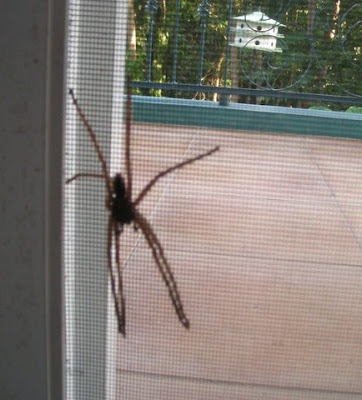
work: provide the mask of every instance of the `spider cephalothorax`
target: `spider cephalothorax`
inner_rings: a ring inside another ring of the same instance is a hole
[[[110,200],[110,209],[112,217],[114,220],[122,224],[129,224],[134,221],[135,217],[132,204],[128,198],[125,185],[123,178],[120,174],[116,174],[113,180],[113,189],[112,196]]]
[[[106,206],[110,212],[108,221],[107,240],[107,262],[110,275],[112,295],[114,300],[119,332],[125,335],[125,302],[123,292],[123,285],[119,246],[120,246],[120,237],[124,224],[134,223],[135,228],[141,230],[152,253],[154,259],[162,277],[168,289],[171,300],[180,321],[187,330],[190,325],[185,314],[175,279],[164,253],[163,249],[147,219],[141,214],[137,207],[146,195],[158,180],[169,173],[210,155],[219,149],[218,146],[193,158],[187,159],[174,166],[160,172],[145,186],[136,199],[132,200],[132,176],[130,152],[131,108],[131,89],[129,83],[128,87],[126,121],[125,150],[126,184],[121,174],[116,174],[114,178],[110,176],[106,163],[94,132],[80,107],[72,89],[68,90],[73,102],[80,117],[90,136],[102,166],[102,174],[96,173],[78,173],[65,182],[68,184],[80,177],[100,178],[104,179],[107,193]],[[113,244],[116,267],[115,272],[112,260],[112,252]]]

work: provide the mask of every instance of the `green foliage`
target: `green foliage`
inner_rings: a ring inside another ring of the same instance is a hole
[[[315,110],[330,111],[330,109],[328,107],[320,105],[319,106],[317,105],[315,106],[308,107],[310,108],[308,109]]]
[[[360,27],[358,23],[362,18],[362,12],[355,0],[307,0],[297,0],[293,2],[280,2],[280,0],[267,0],[257,3],[246,0],[233,0],[233,16],[246,14],[261,9],[264,13],[286,25],[278,30],[286,37],[278,40],[278,45],[284,49],[282,53],[259,53],[246,49],[238,53],[238,79],[237,86],[243,88],[270,88],[328,95],[362,94],[362,82],[360,70],[361,60]],[[200,1],[190,0],[180,0],[180,7],[176,75],[177,83],[197,84],[199,80],[199,68],[201,45],[201,21],[197,11]],[[205,43],[202,73],[202,85],[224,85],[228,15],[229,2],[225,0],[210,0],[210,13],[206,22]],[[158,9],[154,17],[151,66],[152,70],[151,80],[157,82],[172,82],[174,75],[174,64],[176,11],[176,0],[170,1],[158,1]],[[150,17],[146,10],[146,0],[134,0],[136,36],[136,53],[128,54],[127,69],[134,80],[147,80],[150,21]],[[267,104],[304,107],[312,106],[311,102],[304,102],[271,98],[259,98],[258,101]],[[159,91],[155,95],[183,97],[195,97],[196,93]],[[326,109],[345,110],[349,105],[333,104]],[[228,63],[228,86],[231,86],[230,57]],[[317,7],[317,15],[313,21],[313,4]],[[239,101],[251,101],[256,100],[240,96]],[[205,94],[204,98],[212,100],[213,94]],[[141,90],[143,94],[150,93],[146,90]]]
[[[346,111],[346,112],[351,113],[357,113],[362,114],[362,107],[354,106],[349,107]]]

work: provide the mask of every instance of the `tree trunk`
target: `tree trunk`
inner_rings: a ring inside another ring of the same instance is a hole
[[[237,48],[233,46],[231,46],[230,53],[230,64],[231,80],[231,84],[232,88],[238,88],[238,59],[238,55]],[[239,99],[239,96],[235,94],[231,96],[231,102],[237,103]]]
[[[133,0],[128,0],[128,25],[127,36],[128,48],[130,55],[130,56],[134,61],[136,58],[136,32],[135,15],[133,3]]]
[[[238,76],[238,51],[236,47],[232,46],[230,46],[230,65],[231,83],[231,87],[233,88],[237,88],[239,87]],[[237,103],[239,100],[239,96],[237,95],[232,95],[231,98],[231,102]],[[232,8],[234,11],[235,7],[235,0],[233,0],[232,4]]]
[[[262,68],[263,53],[262,52],[258,52],[256,55],[256,70],[258,75],[261,74]],[[260,97],[256,97],[255,100],[255,104],[259,104],[258,105],[262,102],[261,101]],[[258,84],[256,85],[261,85],[262,83],[260,78],[255,79],[255,81]]]
[[[308,0],[308,15],[307,30],[307,34],[310,35],[312,34],[313,24],[316,12],[317,7],[317,3],[316,0]]]
[[[213,85],[219,87],[220,85],[220,83],[222,72],[221,70],[222,64],[225,58],[225,53],[223,53],[220,58],[217,67],[216,74],[216,78],[212,84]],[[218,101],[218,95],[219,94],[215,93],[213,95],[213,100],[214,102]]]

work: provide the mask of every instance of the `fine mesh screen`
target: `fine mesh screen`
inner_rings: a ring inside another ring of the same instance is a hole
[[[67,89],[71,89],[95,134],[110,177],[120,172],[125,179],[127,74],[132,84],[130,144],[132,171],[132,201],[159,172],[219,146],[218,151],[162,177],[136,207],[153,228],[158,241],[156,260],[141,226],[124,225],[117,253],[114,240],[109,247],[107,187],[98,150],[67,93],[65,180],[84,173],[65,186],[64,254],[65,266],[66,381],[68,399],[360,399],[362,395],[362,166],[361,117],[349,111],[359,111],[361,87],[356,75],[353,45],[345,44],[338,51],[332,38],[346,25],[350,41],[357,41],[347,26],[359,22],[353,2],[344,8],[331,2],[325,9],[317,2],[280,6],[265,2],[161,2],[69,0]],[[106,252],[111,247],[113,262],[119,253],[126,309],[125,338],[119,333]],[[186,330],[179,320],[156,262],[165,257],[170,265],[190,328]],[[292,50],[305,37],[311,51],[306,55]],[[282,48],[279,53],[255,48],[260,45]],[[333,56],[347,60],[343,67],[332,65]],[[243,48],[229,45],[245,39],[251,46]],[[235,30],[240,21],[250,28],[249,32]],[[319,48],[315,43],[322,34],[328,43]],[[334,79],[344,74],[344,81],[334,86]],[[286,57],[290,65],[272,57]],[[280,33],[269,33],[277,26]]]

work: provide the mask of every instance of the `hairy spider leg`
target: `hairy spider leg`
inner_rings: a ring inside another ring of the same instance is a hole
[[[123,292],[123,279],[119,253],[120,251],[120,236],[123,230],[123,225],[117,222],[114,222],[115,242],[115,254],[116,264],[118,275],[118,298],[117,298],[120,310],[121,315],[117,315],[119,327],[119,331],[124,337],[126,334],[126,313],[125,300]]]
[[[72,98],[72,100],[81,119],[88,132],[93,143],[99,159],[102,165],[103,176],[105,179],[108,194],[111,198],[112,192],[112,186],[110,177],[107,166],[94,132],[90,124],[84,114],[74,94],[73,89],[69,89],[69,93]]]
[[[109,216],[108,224],[107,245],[107,261],[110,276],[111,280],[111,287],[112,295],[114,300],[119,332],[125,337],[124,308],[124,303],[122,304],[121,298],[118,298],[116,288],[116,284],[112,266],[112,240],[113,234],[114,222],[111,216]],[[123,297],[123,292],[122,295]]]
[[[189,329],[190,323],[184,312],[182,302],[178,291],[176,282],[161,245],[158,240],[151,226],[148,222],[138,210],[135,210],[135,222],[142,231],[151,250],[154,259],[162,277],[168,289],[171,300],[177,315],[184,328]]]
[[[133,203],[134,207],[136,207],[142,200],[145,196],[158,180],[173,171],[177,169],[183,168],[185,166],[195,162],[210,155],[219,150],[219,146],[216,146],[216,147],[210,150],[195,157],[191,158],[188,159],[180,163],[179,163],[172,167],[166,169],[158,174],[146,185],[137,198]]]
[[[104,179],[104,176],[100,174],[90,173],[78,173],[73,176],[73,177],[66,180],[66,184],[68,184],[77,179],[80,177],[85,177],[100,178]]]
[[[126,119],[125,148],[125,162],[127,181],[127,185],[126,189],[128,198],[131,202],[132,196],[132,171],[130,151],[131,143],[130,144],[131,128],[131,112],[132,114],[131,105],[131,93],[132,93],[130,76],[129,78],[128,76],[127,93]]]

